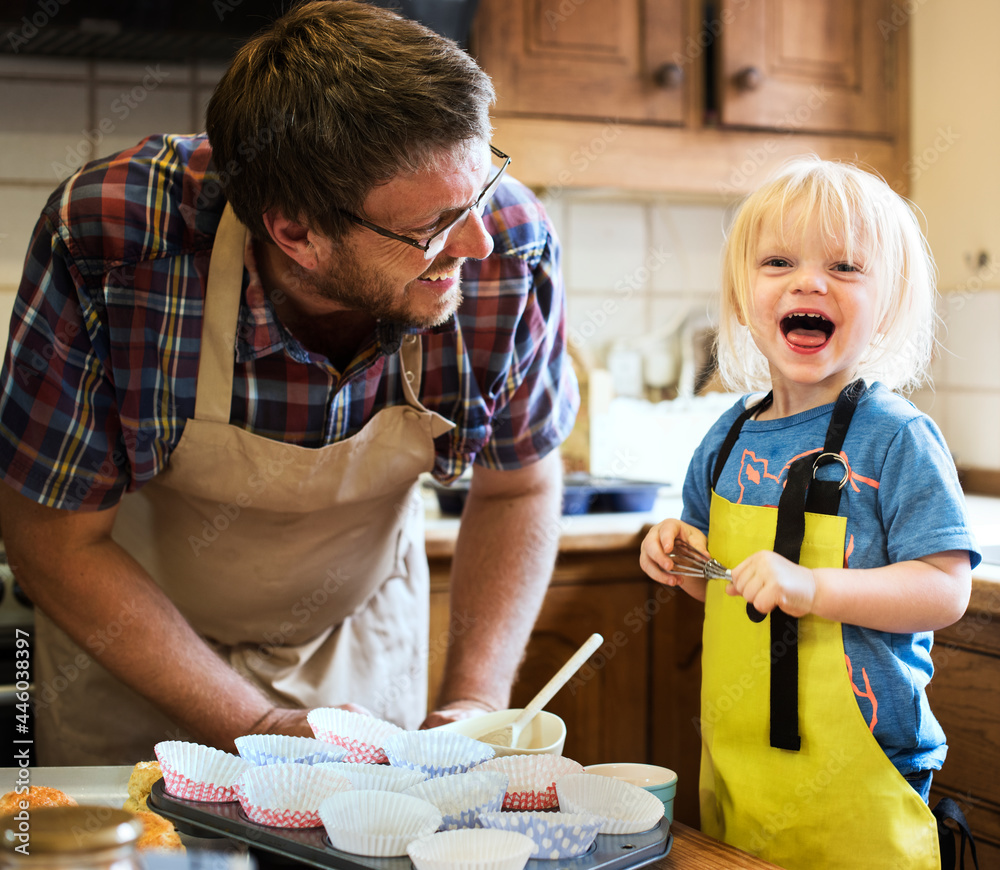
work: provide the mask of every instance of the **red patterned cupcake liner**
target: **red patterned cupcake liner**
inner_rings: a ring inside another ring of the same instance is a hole
[[[552,809],[558,807],[558,798],[554,782],[544,790],[520,791],[506,791],[502,805],[504,810],[526,811]]]
[[[388,764],[388,758],[382,747],[373,745],[357,739],[347,738],[331,733],[320,737],[323,741],[339,745],[347,750],[347,754],[341,761],[349,763]]]
[[[208,782],[199,782],[191,779],[171,768],[161,764],[166,791],[173,796],[192,801],[209,802],[231,802],[237,799],[233,786],[221,786]]]
[[[268,808],[257,806],[247,801],[240,792],[237,796],[244,813],[250,821],[265,826],[287,828],[310,828],[319,827],[323,824],[317,810],[297,810]]]

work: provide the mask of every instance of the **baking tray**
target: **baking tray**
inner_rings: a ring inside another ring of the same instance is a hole
[[[309,867],[354,870],[365,867],[374,870],[413,870],[409,857],[374,858],[338,851],[331,846],[324,828],[299,829],[273,828],[256,824],[248,820],[238,802],[212,803],[182,800],[165,793],[163,779],[154,783],[147,803],[159,813],[173,821],[179,830],[187,829],[197,835],[216,834]],[[572,859],[546,860],[530,859],[525,870],[620,870],[641,867],[669,854],[673,839],[666,821],[662,820],[655,828],[642,833],[627,835],[598,835],[594,845],[588,853]]]

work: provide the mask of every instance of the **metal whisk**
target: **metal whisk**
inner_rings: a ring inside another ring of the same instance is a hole
[[[713,558],[707,556],[681,540],[675,540],[672,552],[668,554],[674,565],[670,572],[672,574],[708,580],[717,579],[732,580],[731,571]]]
[[[708,580],[719,579],[731,581],[732,577],[731,570],[727,569],[714,558],[709,557],[687,544],[681,540],[675,540],[672,552],[668,554],[674,564],[671,574]],[[755,623],[761,623],[767,616],[758,611],[751,602],[747,602],[746,611],[749,618]]]

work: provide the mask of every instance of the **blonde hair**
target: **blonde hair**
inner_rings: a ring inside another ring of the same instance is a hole
[[[752,274],[756,264],[758,242],[765,228],[773,228],[784,237],[799,238],[807,224],[818,220],[823,237],[843,240],[848,258],[863,263],[876,291],[873,333],[855,376],[882,382],[891,389],[906,392],[926,382],[929,363],[934,348],[936,280],[933,259],[912,207],[879,177],[852,165],[807,156],[793,159],[783,166],[776,176],[744,200],[728,234],[724,252],[719,335],[717,341],[719,374],[725,387],[738,391],[753,391],[771,386],[768,362],[755,345],[749,326],[752,307]]]

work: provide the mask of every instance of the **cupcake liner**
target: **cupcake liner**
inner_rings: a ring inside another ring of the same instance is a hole
[[[336,762],[334,763],[323,763],[315,766],[330,770],[348,779],[356,791],[371,790],[393,792],[402,792],[424,781],[425,775],[419,771],[382,765],[368,764],[357,762]]]
[[[494,749],[481,742],[454,732],[426,730],[422,731],[405,731],[394,735],[385,742],[384,749],[390,763],[394,766],[422,770],[429,778],[462,773],[494,756]]]
[[[196,743],[183,741],[162,741],[153,747],[162,770],[165,790],[173,796],[187,800],[207,802],[228,802],[237,800],[233,787],[237,777],[250,765],[245,759],[215,748]]]
[[[319,806],[319,814],[333,847],[341,851],[371,857],[396,857],[405,855],[409,842],[434,833],[441,824],[442,815],[432,804],[414,797],[391,792],[373,791],[347,791],[326,798]]]
[[[537,810],[550,809],[559,806],[556,784],[563,776],[583,773],[583,767],[577,762],[564,756],[544,755],[513,755],[497,757],[482,763],[476,770],[498,770],[508,774],[509,782],[503,805],[505,810]]]
[[[376,764],[382,764],[388,761],[383,748],[385,741],[394,734],[402,733],[403,729],[392,723],[363,714],[331,707],[311,709],[307,715],[307,721],[317,739],[343,747],[348,751],[342,761]]]
[[[416,870],[523,870],[534,847],[534,841],[518,832],[493,829],[463,829],[443,832],[414,841],[409,845],[407,852]]]
[[[486,828],[515,831],[532,838],[534,848],[531,857],[545,860],[577,857],[589,851],[605,821],[604,817],[591,813],[575,813],[539,811],[521,812],[491,812],[480,815],[481,824]]]
[[[234,790],[245,815],[255,823],[268,826],[291,828],[319,827],[323,824],[318,813],[319,804],[327,797],[353,788],[349,780],[333,771],[323,767],[291,762],[248,767],[234,783]]]
[[[664,805],[657,797],[639,786],[610,777],[584,773],[565,776],[555,783],[560,807],[564,812],[579,813],[588,812],[603,816],[606,820],[599,831],[603,834],[626,834],[642,832],[653,828],[664,815]]]
[[[294,763],[310,764],[342,761],[348,751],[343,747],[308,737],[266,734],[251,734],[235,738],[235,743],[240,756],[252,764],[259,766],[274,764]]]
[[[466,773],[431,778],[408,789],[403,793],[428,801],[441,811],[443,818],[441,830],[480,827],[479,818],[482,813],[500,811],[508,783],[507,775],[499,771],[487,771],[473,770]]]

